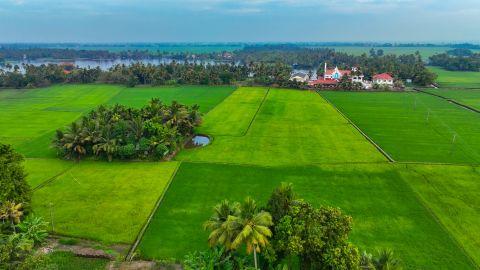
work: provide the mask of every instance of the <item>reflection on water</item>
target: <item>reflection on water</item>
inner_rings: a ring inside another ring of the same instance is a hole
[[[196,60],[174,60],[170,58],[160,58],[156,59],[139,59],[141,60],[127,59],[101,60],[89,59],[64,60],[46,59],[29,60],[19,61],[7,61],[4,63],[0,63],[0,69],[6,70],[5,64],[10,63],[12,66],[17,65],[20,67],[20,71],[23,71],[22,64],[28,64],[32,65],[39,66],[43,64],[58,64],[67,62],[71,63],[80,68],[94,68],[99,67],[103,70],[107,70],[112,67],[120,64],[129,65],[140,62],[140,63],[156,65],[165,64],[169,64],[174,61],[181,64],[186,63],[194,63],[207,65],[208,64],[215,65],[213,64],[226,63],[225,62],[210,60],[194,61]]]

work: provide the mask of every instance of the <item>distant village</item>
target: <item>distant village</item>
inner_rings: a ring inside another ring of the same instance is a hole
[[[337,88],[342,80],[345,80],[345,77],[352,83],[363,89],[388,88],[394,88],[394,79],[391,74],[387,73],[376,74],[372,76],[372,80],[370,81],[365,79],[365,77],[357,67],[354,67],[350,70],[343,70],[336,67],[330,70],[325,62],[323,75],[318,75],[316,79],[312,79],[309,74],[302,72],[296,72],[291,75],[290,80],[307,84],[310,88]]]

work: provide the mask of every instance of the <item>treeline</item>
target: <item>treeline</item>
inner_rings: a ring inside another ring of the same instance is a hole
[[[427,69],[419,53],[404,55],[384,55],[382,50],[371,50],[370,55],[364,54],[357,56],[325,48],[304,48],[292,45],[286,45],[278,46],[268,45],[266,46],[252,46],[246,47],[241,51],[235,52],[235,59],[243,63],[259,63],[257,62],[272,63],[281,62],[299,68],[309,69],[319,67],[318,75],[323,73],[323,65],[326,61],[330,68],[337,66],[340,68],[345,68],[358,67],[363,73],[367,79],[371,79],[374,74],[387,72],[392,74],[398,79],[404,80],[411,79],[413,83],[420,85],[429,85],[435,80],[436,75]]]
[[[52,64],[39,66],[29,65],[23,65],[23,73],[18,65],[0,72],[0,87],[13,88],[30,88],[46,86],[57,83],[103,83],[122,84],[132,87],[138,85],[170,85],[183,84],[216,85],[234,84],[238,82],[254,85],[269,85],[287,87],[297,87],[301,85],[289,80],[292,67],[280,63],[270,64],[261,63],[246,65],[220,64],[213,65],[191,64],[179,64],[174,62],[169,64],[156,65],[137,63],[128,66],[124,65],[117,65],[108,70],[104,71],[99,68],[75,68],[67,73],[62,66]]]
[[[63,59],[67,60],[82,59],[107,60],[122,59],[132,59],[136,60],[166,58],[185,61],[186,60],[225,60],[224,53],[206,53],[196,54],[188,52],[169,52],[157,50],[156,51],[146,50],[123,50],[114,52],[106,50],[93,50],[61,48],[48,48],[34,47],[30,48],[16,47],[0,47],[0,63],[8,60],[21,61],[27,59],[27,60],[46,59]]]
[[[470,50],[466,49],[454,49],[456,50],[451,50],[446,53],[438,54],[434,55],[429,58],[430,64],[435,66],[439,66],[447,70],[454,71],[480,71],[480,53],[474,53]]]
[[[127,160],[132,159],[152,159],[159,160],[175,153],[185,140],[193,135],[194,128],[201,123],[201,117],[198,106],[186,106],[173,101],[171,105],[163,104],[159,99],[152,99],[147,106],[140,109],[129,108],[122,105],[116,105],[112,107],[101,106],[82,117],[80,121],[73,122],[66,131],[58,130],[53,144],[66,159],[80,160],[83,156],[92,156],[111,160],[115,158]]]

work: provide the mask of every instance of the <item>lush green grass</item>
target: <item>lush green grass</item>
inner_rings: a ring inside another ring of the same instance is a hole
[[[432,165],[428,166],[408,165],[411,171],[405,178],[430,209],[434,212],[437,217],[477,263],[480,266],[480,224],[479,220],[480,214],[480,181],[480,167],[456,166],[444,166]]]
[[[105,269],[110,260],[104,259],[99,259],[79,257],[75,256],[73,253],[64,251],[56,251],[48,255],[49,262],[55,265],[54,269],[59,270],[83,270],[87,269],[92,270],[101,270]]]
[[[179,86],[173,87],[149,87],[129,88],[125,89],[109,101],[110,104],[114,104],[118,103],[139,108],[145,105],[151,99],[156,97],[160,98],[163,102],[168,104],[173,101],[177,101],[188,105],[199,104],[201,112],[207,112],[227,97],[234,91],[235,87],[231,86]]]
[[[480,72],[475,72],[453,71],[448,71],[438,67],[429,67],[430,70],[434,72],[438,75],[437,81],[439,85],[443,88],[480,88]]]
[[[261,88],[240,88],[217,107],[205,116],[204,123],[199,132],[213,136],[213,143],[205,148],[185,150],[177,158],[181,160],[191,161],[269,165],[303,164],[349,162],[382,162],[386,160],[373,146],[354,129],[348,123],[334,108],[315,92],[275,89],[268,90]]]
[[[0,90],[0,142],[12,144],[16,150],[28,157],[41,158],[56,156],[56,151],[50,147],[56,129],[62,128],[79,118],[83,114],[99,105],[120,103],[129,106],[140,107],[144,105],[152,98],[156,97],[169,104],[173,100],[190,105],[199,104],[201,112],[207,112],[233,92],[234,87],[226,86],[215,87],[203,86],[157,87],[128,88],[114,85],[58,85],[53,87],[28,90]]]
[[[386,92],[366,93],[332,92],[323,92],[322,94],[331,101],[368,135],[397,161],[435,162],[454,163],[480,163],[480,141],[477,136],[480,132],[480,114],[469,111],[440,98],[422,93],[390,93]]]
[[[447,89],[441,88],[439,89],[426,89],[425,91],[438,95],[454,100],[460,103],[480,110],[480,89]]]
[[[116,162],[112,163],[88,161],[82,161],[47,185],[34,192],[32,205],[35,212],[51,222],[53,217],[54,231],[61,234],[97,240],[107,244],[116,243],[132,243],[152,210],[156,202],[178,165],[176,162],[151,163],[147,162]]]
[[[35,188],[46,181],[51,180],[60,174],[64,173],[75,165],[73,162],[63,160],[59,159],[48,159],[46,158],[42,159],[38,159],[26,159],[25,164],[25,169],[28,173],[27,180],[31,188]]]
[[[56,129],[61,128],[80,117],[84,113],[96,106],[106,102],[121,91],[123,87],[104,85],[60,85],[47,88],[27,90],[20,90],[11,94],[6,98],[0,100],[0,140],[4,143],[11,143],[19,151],[29,157],[54,157],[56,152],[49,148],[53,137],[53,133]]]
[[[190,251],[207,249],[207,234],[202,228],[202,223],[210,216],[212,207],[223,199],[241,200],[248,196],[256,197],[261,204],[265,203],[273,188],[283,181],[292,182],[300,196],[316,205],[328,205],[341,207],[345,213],[352,215],[354,219],[354,229],[351,240],[362,248],[371,251],[376,248],[387,247],[393,248],[402,259],[407,267],[413,269],[472,269],[473,267],[455,243],[422,205],[394,167],[388,164],[346,165],[329,165],[298,167],[263,167],[240,165],[210,164],[196,164],[183,162],[165,198],[149,226],[140,245],[140,252],[147,258],[181,258]]]

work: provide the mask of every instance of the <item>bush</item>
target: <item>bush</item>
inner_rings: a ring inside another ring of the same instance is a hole
[[[27,209],[31,201],[31,190],[26,180],[26,174],[22,166],[23,158],[20,154],[16,153],[9,145],[0,144],[0,203],[8,201],[17,203],[21,203],[24,205],[24,209]]]
[[[120,146],[118,147],[117,152],[118,156],[122,159],[131,159],[137,156],[136,155],[135,145],[131,144],[126,144],[128,145]]]

